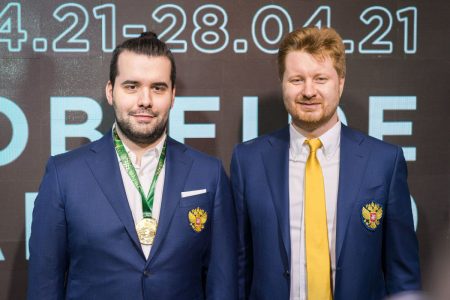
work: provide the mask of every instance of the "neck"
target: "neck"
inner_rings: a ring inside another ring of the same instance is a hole
[[[140,165],[141,159],[144,154],[145,153],[150,149],[151,149],[157,146],[165,136],[165,134],[162,134],[158,139],[151,143],[137,143],[131,140],[120,130],[119,126],[115,126],[116,130],[122,142],[129,150],[133,152],[136,157],[136,162],[139,166]]]

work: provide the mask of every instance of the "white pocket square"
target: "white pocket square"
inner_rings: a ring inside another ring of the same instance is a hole
[[[205,189],[201,189],[197,190],[187,191],[181,192],[181,197],[183,198],[197,195],[206,193],[208,191]]]

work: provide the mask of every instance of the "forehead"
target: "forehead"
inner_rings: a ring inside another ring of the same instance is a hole
[[[289,72],[336,72],[334,66],[333,62],[330,56],[326,54],[320,55],[313,55],[304,51],[291,51],[286,55],[285,64],[285,70]]]
[[[134,80],[145,79],[149,80],[153,79],[162,80],[170,80],[171,65],[170,61],[167,57],[163,56],[150,56],[142,54],[135,53],[130,51],[123,51],[119,56],[117,66],[117,77],[125,78],[129,80],[133,79]]]

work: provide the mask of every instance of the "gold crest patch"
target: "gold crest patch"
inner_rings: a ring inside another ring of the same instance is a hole
[[[203,230],[204,228],[204,224],[206,223],[207,219],[207,212],[198,207],[194,209],[190,211],[189,210],[188,216],[190,224],[192,228],[195,232],[199,232]]]
[[[383,210],[381,206],[375,202],[371,202],[371,203],[365,205],[362,209],[362,220],[364,224],[368,229],[373,231],[374,230],[378,227],[383,214]]]

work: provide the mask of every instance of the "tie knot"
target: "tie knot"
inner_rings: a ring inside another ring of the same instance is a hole
[[[322,144],[320,140],[321,139],[316,138],[314,139],[305,140],[305,142],[310,148],[311,153],[316,152],[321,146],[322,148]]]

